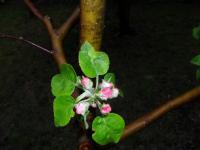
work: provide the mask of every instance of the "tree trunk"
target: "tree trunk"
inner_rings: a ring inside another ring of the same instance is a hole
[[[93,45],[96,50],[100,50],[102,41],[102,36],[104,25],[104,18],[105,4],[105,0],[82,0],[80,1],[81,5],[81,8],[80,6],[81,12],[81,25],[80,42],[83,43],[84,41],[88,41],[89,42]]]

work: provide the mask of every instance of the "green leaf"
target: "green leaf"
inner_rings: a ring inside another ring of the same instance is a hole
[[[200,55],[195,56],[194,58],[192,58],[191,62],[192,64],[200,66]]]
[[[104,76],[104,80],[109,81],[107,82],[112,82],[114,85],[116,81],[115,74],[113,73],[108,73]]]
[[[67,76],[67,78],[73,82],[76,82],[77,76],[75,71],[73,67],[71,66],[73,65],[67,64],[63,64],[61,65],[60,66],[60,70],[61,74],[63,74]]]
[[[68,80],[67,80],[66,76],[65,76],[62,74],[58,74],[54,76],[53,77],[51,83],[52,90],[52,94],[55,96],[59,96],[70,95],[72,94],[75,88],[75,84]]]
[[[193,37],[198,40],[200,39],[200,26],[196,27],[194,27],[192,33]]]
[[[196,72],[196,79],[200,81],[200,68],[198,68]]]
[[[109,66],[109,58],[107,54],[103,52],[96,52],[95,50],[89,42],[85,42],[81,47],[81,49],[79,53],[79,64],[81,68],[81,69],[85,75],[91,78],[93,78],[97,76],[98,75],[103,75],[108,72]]]
[[[111,113],[106,116],[99,116],[95,118],[92,124],[92,129],[94,132],[92,136],[93,140],[97,143],[101,145],[105,145],[109,143],[118,143],[120,139],[125,127],[125,123],[123,119],[120,115],[113,113]]]
[[[75,100],[70,96],[59,96],[61,97],[57,97],[54,101],[53,106],[54,118],[54,122],[56,127],[61,127],[66,126],[69,122],[72,116],[73,118],[74,114],[74,113],[73,109],[75,104]]]
[[[76,80],[77,82],[77,77],[75,72],[72,66],[68,64],[64,64],[60,66],[61,74],[57,74],[54,76],[53,77],[51,83],[51,87],[53,95],[56,96],[71,95],[73,92],[75,88]]]

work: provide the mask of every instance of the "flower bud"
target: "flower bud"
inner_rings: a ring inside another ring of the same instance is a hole
[[[89,103],[87,102],[78,102],[80,103],[76,104],[75,109],[76,109],[76,113],[82,115],[83,115],[87,112],[89,107]]]
[[[111,106],[108,104],[103,104],[101,108],[101,113],[103,114],[107,114],[111,112]]]
[[[93,85],[93,83],[89,78],[85,77],[83,77],[81,81],[81,83],[83,87],[83,88],[87,89],[91,89]]]
[[[106,100],[110,98],[112,98],[113,92],[111,88],[108,87],[106,88],[101,89],[99,95],[100,93],[100,98],[104,100]]]

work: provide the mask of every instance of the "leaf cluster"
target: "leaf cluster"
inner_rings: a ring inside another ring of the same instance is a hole
[[[77,86],[78,78],[75,71],[72,66],[73,65],[68,64],[64,64],[60,66],[60,73],[53,76],[51,82],[51,89],[52,93],[55,97],[53,104],[54,122],[56,127],[63,127],[67,125],[75,114],[74,112],[74,108],[76,104],[75,99],[71,96],[74,91],[76,86]],[[101,75],[105,75],[103,79],[109,82],[115,83],[115,75],[112,73],[108,73],[110,63],[109,58],[107,54],[103,52],[97,52],[89,42],[85,42],[81,47],[78,58],[79,58],[79,64],[81,69],[85,76],[90,78],[94,78]],[[99,144],[104,145],[112,142],[116,143],[119,141],[125,127],[125,123],[123,119],[120,115],[114,113],[110,113],[107,115],[101,116],[97,116],[94,120],[92,124],[92,129],[94,132],[92,136],[93,140]]]

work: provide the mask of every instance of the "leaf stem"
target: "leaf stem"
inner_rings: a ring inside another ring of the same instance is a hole
[[[99,76],[97,74],[96,79],[96,83],[95,92],[97,90],[99,82]]]
[[[78,99],[80,100],[76,99],[75,103],[79,103],[80,101],[84,102],[92,100],[90,97],[89,98],[82,100],[84,99]]]
[[[101,110],[101,106],[102,104],[98,101],[97,100],[97,105],[99,109],[100,110]]]
[[[88,129],[89,127],[88,123],[87,122],[87,115],[85,115],[83,116],[84,120],[85,128]]]

